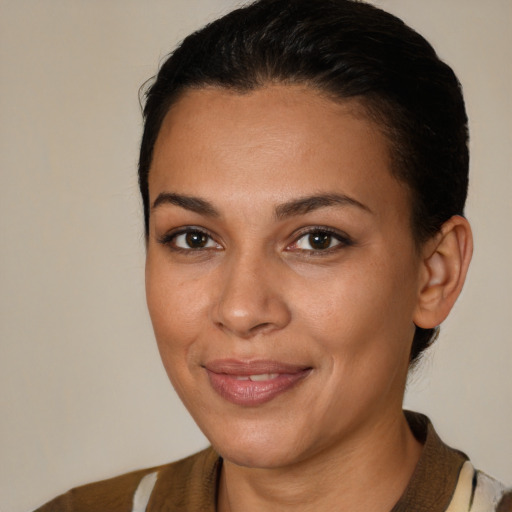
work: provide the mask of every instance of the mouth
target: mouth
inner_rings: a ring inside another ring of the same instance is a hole
[[[313,368],[272,361],[254,361],[246,362],[227,359],[225,360],[215,360],[204,365],[210,384],[215,392],[227,401],[240,406],[252,407],[266,403],[291,389],[310,374]]]

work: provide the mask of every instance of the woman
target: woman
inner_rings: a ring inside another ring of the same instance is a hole
[[[144,205],[147,249],[146,278],[148,305],[163,363],[179,396],[213,447],[181,461],[75,489],[42,507],[39,511],[118,510],[250,511],[255,510],[400,510],[457,511],[512,510],[503,485],[474,469],[464,454],[443,445],[426,417],[401,411],[407,372],[431,343],[462,289],[472,252],[471,229],[463,215],[467,189],[467,119],[459,84],[452,70],[438,58],[427,42],[396,18],[369,5],[351,1],[305,1],[263,0],[227,15],[187,38],[165,63],[147,94],[138,176]]]

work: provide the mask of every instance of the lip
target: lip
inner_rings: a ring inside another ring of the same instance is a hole
[[[211,385],[214,391],[226,400],[236,405],[247,406],[257,406],[268,402],[289,390],[309,375],[312,369],[311,367],[297,365],[268,360],[244,361],[229,359],[211,361],[204,365]],[[248,380],[251,375],[263,376],[263,380]]]

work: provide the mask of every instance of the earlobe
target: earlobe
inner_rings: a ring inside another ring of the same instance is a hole
[[[473,246],[471,229],[467,220],[460,216],[454,216],[444,223],[439,233],[425,244],[421,271],[417,305],[414,317],[415,325],[427,329],[434,328],[445,320],[462,290],[471,258]]]

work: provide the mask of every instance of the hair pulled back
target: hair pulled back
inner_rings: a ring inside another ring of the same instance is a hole
[[[139,183],[143,202],[146,236],[148,232],[150,211],[148,181],[154,147],[164,117],[185,90],[210,86],[225,88],[244,93],[271,83],[304,84],[326,94],[336,102],[355,97],[373,120],[377,122],[389,141],[393,175],[408,187],[411,197],[411,227],[416,243],[420,245],[439,230],[444,222],[454,215],[463,215],[467,192],[469,163],[467,118],[460,84],[451,68],[439,59],[431,45],[420,35],[396,17],[369,4],[353,0],[260,0],[229,13],[187,37],[163,64],[151,86],[147,89],[144,110],[144,127],[139,160]],[[436,337],[437,330],[416,327],[410,358],[412,365]]]

